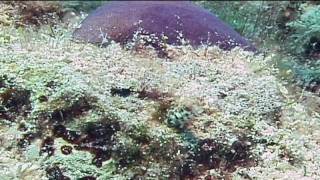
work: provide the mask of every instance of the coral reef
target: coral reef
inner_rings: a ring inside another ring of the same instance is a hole
[[[48,26],[15,28],[15,26],[1,24],[0,36],[10,37],[0,43],[0,176],[9,179],[173,179],[260,179],[281,178],[296,179],[309,178],[318,179],[320,176],[319,141],[320,126],[317,99],[306,92],[297,97],[289,91],[275,75],[279,72],[272,65],[272,57],[259,55],[236,48],[225,52],[217,46],[206,46],[195,49],[190,46],[167,46],[171,53],[171,59],[160,58],[151,49],[147,54],[128,51],[122,48],[120,44],[112,43],[104,49],[91,44],[80,44],[72,41],[72,26],[58,26],[54,28]],[[304,98],[313,99],[312,103]]]
[[[256,58],[252,54],[236,49],[228,53],[216,47],[195,50],[190,47],[171,47],[177,52],[174,61],[164,61],[156,56],[151,59],[139,55],[137,56],[123,49],[117,44],[112,44],[104,50],[94,46],[83,45],[69,46],[69,52],[59,54],[57,50],[45,44],[53,38],[41,39],[32,35],[36,46],[41,47],[53,52],[50,56],[35,51],[31,53],[21,45],[20,54],[14,54],[14,50],[2,51],[1,72],[6,72],[7,76],[2,77],[2,87],[12,77],[11,84],[15,87],[22,86],[30,93],[29,98],[32,103],[30,114],[15,122],[24,131],[17,140],[17,148],[27,152],[27,157],[37,148],[39,159],[44,158],[43,164],[48,178],[57,176],[73,178],[94,177],[100,179],[106,163],[112,162],[113,169],[107,164],[109,176],[116,176],[120,174],[127,178],[143,178],[160,176],[173,178],[196,177],[206,174],[207,170],[214,168],[228,169],[225,173],[233,172],[237,166],[246,166],[252,164],[249,157],[251,145],[247,147],[247,141],[235,141],[230,139],[230,144],[225,145],[226,138],[220,139],[201,128],[206,124],[213,127],[215,123],[233,119],[237,117],[241,119],[256,116],[272,121],[266,113],[271,113],[282,103],[269,72],[261,70],[256,76],[254,65],[264,66],[264,60],[257,58],[250,68],[249,61]],[[220,149],[218,154],[202,149],[206,141]],[[242,101],[236,100],[240,94],[236,91],[243,91],[243,96],[255,96],[257,92],[261,97],[257,100],[243,97]],[[81,58],[71,58],[78,48],[82,49]],[[215,166],[203,160],[208,156],[214,157]],[[254,112],[244,110],[252,107],[259,107],[260,103],[262,108]],[[230,135],[241,139],[242,135],[235,130]],[[269,104],[270,96],[274,97],[273,104]],[[82,154],[77,158],[87,158],[87,160],[77,159],[76,154]],[[264,78],[264,85],[258,77]],[[88,166],[81,166],[85,160]],[[22,43],[14,40],[11,44]],[[232,152],[237,152],[237,156],[233,157]],[[246,102],[254,101],[253,106]],[[69,44],[68,40],[59,42]],[[4,57],[13,57],[9,61]],[[244,105],[237,105],[234,100]],[[267,86],[269,94],[265,94]],[[262,85],[257,86],[253,81]],[[221,123],[220,127],[227,127]],[[13,64],[16,68],[10,68]],[[36,148],[30,148],[37,144]],[[71,162],[76,164],[70,166]],[[59,48],[64,46],[54,46]]]

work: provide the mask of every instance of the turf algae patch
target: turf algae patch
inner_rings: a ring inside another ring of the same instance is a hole
[[[219,128],[233,129],[232,123],[227,125],[226,119],[217,114],[225,112],[230,122],[235,114],[229,115],[223,105],[231,105],[234,101],[228,102],[223,101],[237,97],[231,92],[236,89],[237,84],[232,87],[213,88],[219,92],[208,93],[202,90],[195,94],[183,90],[197,81],[202,82],[204,88],[208,90],[206,76],[214,76],[203,69],[210,64],[200,59],[195,64],[183,59],[188,57],[184,54],[177,56],[177,62],[165,62],[155,59],[155,63],[165,70],[157,70],[149,77],[138,70],[143,69],[154,68],[143,63],[133,55],[122,52],[130,58],[120,60],[111,60],[107,62],[100,58],[85,61],[85,66],[78,66],[72,62],[68,64],[61,60],[47,60],[43,56],[41,65],[38,69],[35,62],[28,63],[17,57],[16,67],[23,69],[20,77],[22,84],[32,89],[31,98],[34,104],[30,118],[22,129],[26,129],[23,137],[20,141],[21,147],[27,151],[36,143],[40,144],[38,150],[39,157],[47,159],[44,163],[47,170],[47,177],[56,176],[73,178],[98,177],[122,175],[127,178],[153,178],[159,176],[166,178],[198,178],[208,175],[207,171],[214,169],[220,170],[222,174],[229,174],[239,167],[249,166],[251,151],[252,146],[246,141],[237,139],[240,135],[235,131],[229,131],[231,138],[217,138],[198,127],[205,125],[202,118],[206,115],[208,123],[222,122],[215,126],[208,126],[213,131]],[[221,104],[208,100],[222,93],[226,94],[226,98],[217,98]],[[87,58],[93,56],[90,51],[101,51],[92,47],[86,47]],[[236,75],[247,75],[234,69]],[[7,68],[7,72],[14,74],[15,70]],[[210,106],[216,106],[214,111],[210,110]],[[216,78],[222,78],[218,75],[225,72],[218,72]],[[265,103],[264,98],[256,103]],[[237,107],[229,107],[241,112]],[[111,58],[118,57],[116,52]],[[130,88],[114,88],[116,87],[132,87]],[[264,114],[259,111],[255,115]],[[244,117],[249,115],[243,112]],[[248,83],[242,79],[243,84]],[[218,120],[214,115],[220,116]],[[100,65],[96,66],[96,60]],[[203,107],[206,103],[210,105]],[[250,90],[251,85],[247,84]],[[31,60],[33,55],[29,55]]]
[[[241,107],[235,107],[231,106],[237,96],[233,93],[240,85],[232,81],[219,82],[220,75],[229,75],[225,72],[209,73],[210,68],[215,68],[202,59],[193,63],[185,59],[189,57],[184,53],[177,57],[176,61],[170,62],[155,59],[155,64],[163,70],[156,69],[152,74],[146,74],[155,65],[142,63],[144,59],[139,59],[118,47],[117,51],[124,52],[121,56],[116,52],[108,57],[106,62],[105,57],[97,57],[89,52],[94,51],[104,53],[90,45],[84,52],[88,54],[82,58],[96,57],[94,61],[88,59],[84,62],[86,66],[78,66],[77,60],[67,63],[61,58],[48,59],[43,54],[26,54],[31,62],[24,61],[22,57],[16,56],[15,69],[10,69],[10,64],[4,64],[7,72],[12,75],[20,71],[20,76],[15,77],[22,84],[32,90],[31,97],[33,104],[30,117],[21,128],[26,130],[19,143],[26,154],[35,154],[29,149],[38,143],[38,157],[46,159],[43,163],[48,177],[57,176],[73,178],[91,177],[95,178],[123,176],[127,178],[153,178],[161,176],[165,178],[200,178],[207,175],[209,170],[216,169],[223,174],[230,174],[240,167],[250,166],[252,150],[255,146],[244,140],[240,140],[240,134],[235,130],[232,121],[236,114],[228,114],[228,108],[241,113]],[[196,81],[202,83],[202,90],[194,94],[183,90],[193,85]],[[223,87],[210,86],[209,80],[203,77],[216,75],[215,83]],[[221,137],[226,131],[217,132],[217,136],[211,133],[220,129],[230,129],[226,138]],[[241,82],[252,92],[252,85],[242,78]],[[241,76],[252,75],[243,73],[231,68],[234,74]],[[222,93],[226,94],[225,98],[217,98],[218,103],[209,99],[214,99]],[[266,101],[262,98],[255,102],[261,105]],[[218,66],[224,67],[223,61],[216,60]],[[37,57],[41,56],[41,65],[37,66]],[[202,130],[200,126],[206,126],[211,131]],[[256,116],[263,114],[263,110],[255,112]],[[210,93],[205,91],[211,87],[214,91]],[[243,116],[248,117],[247,111],[243,111]],[[251,133],[250,129],[243,133]],[[114,88],[116,87],[131,87],[129,88]],[[247,98],[242,98],[245,103]],[[273,106],[267,106],[272,110]],[[124,58],[126,54],[129,58]],[[263,89],[261,85],[258,89]],[[205,70],[207,66],[211,67]]]
[[[278,91],[279,81],[272,75],[274,71],[267,58],[258,57],[236,48],[227,53],[216,47],[203,47],[196,50],[188,46],[172,47],[176,54],[170,61],[153,56],[142,56],[124,50],[117,44],[111,44],[107,48],[72,43],[66,29],[61,29],[62,37],[49,37],[45,35],[49,29],[44,28],[37,31],[28,31],[33,43],[31,48],[30,43],[14,41],[0,47],[0,74],[6,74],[9,80],[13,79],[17,87],[30,91],[31,110],[27,117],[21,117],[20,123],[10,122],[10,126],[1,126],[0,130],[2,142],[0,158],[5,158],[7,153],[14,154],[9,158],[12,163],[0,161],[5,169],[20,160],[23,164],[33,163],[40,166],[41,175],[47,178],[56,176],[78,179],[94,178],[99,179],[206,179],[256,178],[264,179],[274,172],[289,173],[283,167],[303,172],[299,165],[306,165],[308,175],[317,177],[318,160],[311,155],[316,151],[318,139],[311,139],[309,132],[317,138],[318,116],[314,114],[310,116],[294,101],[283,100],[283,90]],[[10,28],[9,35],[20,34]],[[10,139],[9,132],[20,136]],[[1,80],[2,88],[8,84],[6,80]],[[18,139],[26,139],[21,141],[22,149],[18,144]],[[4,174],[5,170],[0,169],[0,174]],[[307,157],[302,156],[306,151]],[[14,156],[19,154],[19,159]]]

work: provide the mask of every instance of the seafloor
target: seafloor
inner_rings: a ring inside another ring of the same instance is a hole
[[[277,76],[278,70],[272,66],[272,55],[257,55],[238,49],[226,52],[214,47],[203,47],[195,50],[188,46],[168,47],[169,59],[158,58],[152,50],[147,48],[136,51],[123,50],[118,44],[112,44],[105,48],[72,41],[71,33],[81,20],[78,19],[68,25],[59,24],[54,28],[49,26],[35,27],[16,27],[7,23],[0,23],[0,179],[23,179],[27,180],[42,179],[169,179],[320,179],[320,116],[314,108],[320,107],[316,104],[319,98],[307,92],[296,94],[285,86]]]

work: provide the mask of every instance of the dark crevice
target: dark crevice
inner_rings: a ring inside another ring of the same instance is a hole
[[[237,167],[245,167],[253,165],[254,160],[252,159],[250,151],[251,143],[249,143],[245,140],[241,140],[235,141],[229,148],[224,144],[213,139],[202,139],[198,141],[196,146],[197,148],[190,153],[189,156],[180,167],[178,172],[180,178],[184,179],[187,178],[196,178],[202,173],[208,170],[213,169],[221,169],[227,173],[235,171]]]
[[[112,96],[117,96],[115,95],[122,97],[127,97],[131,95],[133,95],[131,94],[135,92],[131,89],[133,88],[111,88],[111,89],[110,91]]]
[[[71,120],[74,118],[76,118],[82,115],[86,112],[93,108],[90,104],[88,100],[84,98],[80,98],[77,102],[73,103],[71,106],[64,109],[58,109],[53,112],[50,119],[55,123],[53,124],[58,124],[68,121],[66,120]]]
[[[52,166],[47,168],[46,169],[47,176],[49,180],[70,180],[70,178],[64,175],[62,171],[59,166],[55,165]]]
[[[16,117],[18,116],[22,116],[27,117],[31,110],[31,103],[30,99],[31,95],[30,91],[22,89],[13,88],[9,88],[4,91],[4,92],[0,94],[0,100],[1,98],[2,102],[0,105],[0,118],[7,119],[5,120],[15,121]]]

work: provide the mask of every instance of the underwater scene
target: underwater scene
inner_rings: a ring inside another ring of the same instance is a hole
[[[320,1],[0,1],[0,180],[298,180],[320,180]]]

